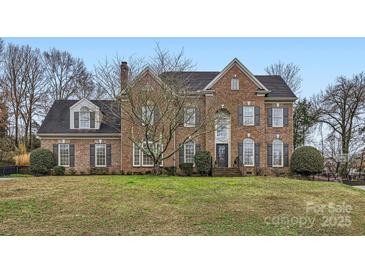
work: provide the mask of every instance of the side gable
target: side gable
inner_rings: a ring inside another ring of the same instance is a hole
[[[216,82],[217,82],[235,65],[256,85],[258,89],[264,93],[268,93],[270,92],[253,74],[236,58],[234,58],[215,78],[208,84],[205,86],[204,90],[208,90],[212,88]]]

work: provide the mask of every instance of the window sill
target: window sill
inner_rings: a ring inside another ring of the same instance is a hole
[[[274,165],[271,167],[276,168],[283,168],[285,166],[281,165],[279,166],[275,165],[274,167]]]
[[[188,128],[192,128],[196,126],[194,125],[192,125],[184,124],[184,127]]]
[[[106,168],[108,166],[104,165],[97,165],[99,166],[95,165],[95,168]]]

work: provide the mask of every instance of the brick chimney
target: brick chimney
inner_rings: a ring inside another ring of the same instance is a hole
[[[129,74],[129,68],[127,62],[123,61],[121,64],[120,68],[122,69],[120,71],[121,75],[120,74],[121,81],[121,90],[125,89],[127,86]]]

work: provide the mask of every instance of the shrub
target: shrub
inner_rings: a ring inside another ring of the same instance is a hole
[[[109,170],[108,168],[100,167],[94,167],[90,169],[90,174],[93,175],[107,175],[109,174]]]
[[[49,174],[49,172],[54,166],[54,160],[53,153],[50,151],[46,149],[40,148],[37,149],[32,151],[30,155],[30,170],[32,174],[36,176],[45,175]]]
[[[65,168],[62,166],[55,166],[53,169],[53,174],[57,176],[63,176],[65,173]]]
[[[77,171],[73,168],[69,168],[67,174],[73,176],[77,174]]]
[[[323,157],[319,151],[315,148],[311,146],[302,146],[304,147],[297,148],[294,152],[292,156],[291,163],[291,170],[296,173],[306,176],[317,174],[323,171],[324,165],[324,161]]]
[[[212,158],[210,152],[206,151],[198,151],[194,157],[195,164],[198,172],[203,175],[207,175],[210,173],[212,164]]]
[[[176,167],[172,166],[167,166],[169,167],[164,167],[163,170],[163,174],[170,175],[168,176],[172,176],[176,175]]]
[[[183,163],[181,164],[180,164],[179,168],[180,166],[180,168],[183,172],[185,176],[191,176],[193,172],[193,164],[191,163]]]

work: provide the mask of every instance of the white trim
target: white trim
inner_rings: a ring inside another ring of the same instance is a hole
[[[133,142],[132,153],[132,158],[133,156],[132,162],[132,166],[135,167],[153,167],[154,165],[155,164],[149,165],[143,164],[143,160],[144,156],[143,150],[140,148],[134,143]],[[135,160],[134,162],[135,156],[135,148],[137,147],[139,151],[139,164],[135,164]],[[162,159],[160,166],[161,167],[163,167],[163,161]],[[161,145],[161,150],[163,150],[163,144],[159,144]],[[141,145],[145,144],[145,142]],[[162,156],[163,158],[163,155]]]
[[[195,127],[196,125],[196,107],[192,107],[193,106],[189,107],[185,107],[184,110],[184,127]],[[188,109],[193,109],[193,113],[195,114],[191,115],[194,117],[194,124],[191,124],[186,122],[186,118],[185,116]]]
[[[231,78],[231,90],[234,91],[238,91],[240,89],[239,86],[239,79],[237,78]],[[234,83],[235,81],[237,85],[237,88],[235,88]]]
[[[242,120],[243,118],[242,125],[245,126],[255,126],[255,106],[248,105],[246,106],[242,106]],[[244,110],[245,108],[249,108],[253,109],[253,116],[252,114],[253,119],[253,123],[247,124],[245,124],[245,114]]]
[[[79,128],[82,129],[90,129],[91,121],[91,117],[90,113],[91,113],[90,109],[86,106],[82,106],[80,109],[79,114]],[[82,112],[83,114],[87,114],[88,118],[87,120],[88,124],[88,126],[82,126],[81,117]],[[80,111],[84,108],[88,109],[86,110],[88,111]]]
[[[69,108],[70,116],[70,129],[89,129],[96,130],[100,129],[100,127],[102,119],[102,114],[99,107],[84,97]],[[84,106],[88,108],[90,113],[91,112],[95,112],[95,128],[81,128],[80,124],[80,111],[83,106],[84,108]],[[74,114],[75,112],[79,112],[79,128],[75,128],[74,125]]]
[[[189,141],[185,143],[184,144],[184,163],[188,163],[186,161],[186,145],[187,143],[191,143],[193,144],[193,148],[194,152],[193,151],[193,156],[194,158],[196,151],[196,145],[195,141],[191,140],[192,141]],[[195,166],[194,159],[193,157],[193,162],[192,161],[193,166]]]
[[[58,148],[57,146],[58,154],[58,166],[69,167],[70,167],[70,148],[70,144],[62,143],[57,144]],[[67,165],[63,165],[59,164],[61,163],[61,155],[60,151],[61,149],[61,145],[67,145],[68,149],[68,162],[69,164]]]
[[[41,138],[41,137],[46,138],[53,138],[51,137],[57,138],[55,137],[59,138],[63,137],[69,139],[74,137],[91,138],[98,138],[103,137],[104,140],[106,138],[104,137],[109,137],[111,139],[121,139],[116,137],[120,137],[122,135],[119,133],[38,133],[37,136]]]
[[[243,155],[242,155],[243,157],[243,165],[247,167],[254,167],[255,165],[255,141],[251,138],[245,138],[242,143],[243,149],[243,153],[242,151]],[[245,164],[245,140],[252,140],[252,144],[253,158],[253,163],[254,164],[250,165]]]
[[[284,115],[283,108],[279,107],[275,107],[273,108],[272,109],[272,127],[275,128],[280,128],[284,127]],[[281,110],[281,124],[279,125],[274,125],[274,112],[275,108],[277,110]]]
[[[107,157],[106,144],[95,144],[95,167],[107,167]],[[105,159],[105,165],[98,165],[97,162],[97,146],[102,146],[104,147]]]
[[[277,139],[272,142],[272,167],[284,167],[284,144],[282,140],[278,139]],[[275,141],[277,141],[281,142],[281,165],[274,165],[274,145]]]
[[[255,83],[258,88],[263,90],[267,93],[271,92],[253,75],[237,58],[234,58],[215,78],[204,88],[204,90],[211,89],[214,84],[232,67],[235,65],[237,65],[240,70],[244,73]]]

